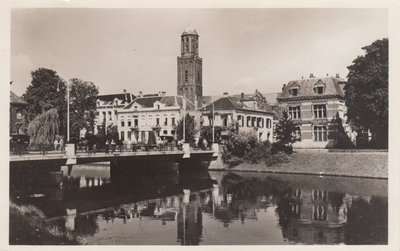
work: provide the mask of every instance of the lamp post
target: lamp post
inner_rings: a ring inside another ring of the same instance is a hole
[[[214,123],[215,119],[214,108],[214,102],[212,102],[212,143],[216,142],[215,141],[215,130]]]
[[[70,85],[69,81],[67,81],[67,143],[69,143],[70,139],[70,111],[69,113],[70,107],[70,93],[69,89]]]
[[[68,80],[67,82],[67,143],[69,142],[70,138],[70,116],[69,107],[70,103],[69,101],[70,97],[69,88],[70,84]],[[61,91],[60,90],[59,85],[61,80],[59,80],[57,84],[57,92]]]

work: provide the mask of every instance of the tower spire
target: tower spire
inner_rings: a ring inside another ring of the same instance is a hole
[[[177,94],[184,96],[188,99],[193,103],[197,97],[202,96],[202,60],[199,56],[199,36],[196,30],[188,24],[181,36],[181,56],[177,58],[178,70]]]

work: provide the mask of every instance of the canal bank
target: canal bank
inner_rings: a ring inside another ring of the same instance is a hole
[[[265,163],[252,164],[248,163],[243,163],[230,169],[227,165],[224,165],[220,157],[210,166],[209,170],[239,171],[252,172],[279,173],[317,175],[332,176],[355,177],[388,179],[388,152],[336,152],[305,150],[292,153],[289,158],[290,159],[288,163],[278,163],[268,167]]]

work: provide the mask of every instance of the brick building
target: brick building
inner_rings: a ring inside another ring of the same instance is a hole
[[[290,81],[282,87],[282,92],[277,99],[279,104],[280,110],[286,110],[290,118],[292,118],[297,126],[296,129],[296,135],[300,141],[294,143],[293,147],[298,148],[335,148],[335,131],[337,126],[334,122],[336,118],[341,118],[343,128],[350,137],[353,137],[351,129],[345,122],[347,120],[346,115],[346,107],[344,101],[344,95],[343,88],[346,82],[338,77],[340,76],[332,77],[316,78],[311,73],[310,78]]]

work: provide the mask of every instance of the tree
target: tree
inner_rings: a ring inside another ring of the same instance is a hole
[[[60,131],[62,134],[66,134],[66,115],[67,111],[66,94],[66,90],[65,81],[59,77],[56,71],[49,69],[44,68],[40,68],[36,70],[31,72],[32,79],[31,84],[27,89],[24,95],[23,94],[23,99],[29,104],[28,111],[29,116],[29,120],[33,120],[37,116],[51,109],[55,109],[58,114],[59,119],[60,123]]]
[[[196,128],[196,124],[194,118],[188,114],[186,114],[185,119],[185,142],[190,143],[194,143],[195,141],[195,136],[197,132]],[[183,138],[183,122],[182,120],[178,121],[178,122],[176,131],[178,140],[184,139]]]
[[[348,136],[343,126],[343,122],[338,113],[337,113],[335,117],[331,122],[328,130],[332,132],[332,137],[334,140],[334,146],[335,148],[344,149],[352,148],[353,144],[351,140]]]
[[[212,144],[213,132],[212,126],[205,126],[201,128],[200,133],[200,137],[207,140],[208,145]],[[221,132],[225,130],[226,128],[219,126],[215,126],[214,129],[214,134],[215,132],[214,138],[215,142],[213,143],[220,143],[221,139]]]
[[[70,89],[70,129],[71,137],[78,138],[80,134],[81,129],[85,128],[89,131],[94,132],[94,123],[96,108],[96,101],[98,93],[98,88],[91,82],[84,81],[80,79],[74,78],[69,81],[71,82]]]
[[[371,45],[361,48],[367,52],[364,56],[359,56],[354,60],[352,65],[348,66],[349,71],[347,83],[344,88],[345,92],[345,100],[347,108],[347,114],[348,120],[357,131],[364,132],[370,130],[374,139],[379,147],[387,147],[388,143],[388,53],[388,39],[383,39],[373,42]]]
[[[60,123],[58,113],[56,109],[51,109],[39,115],[30,122],[28,128],[28,133],[30,136],[31,144],[36,145],[44,144],[44,145],[48,144],[52,144],[56,136],[59,132]]]
[[[284,111],[281,118],[280,118],[278,123],[276,125],[275,132],[278,145],[285,146],[291,146],[289,145],[299,140],[294,136],[295,126],[293,122],[289,117],[286,111]]]

